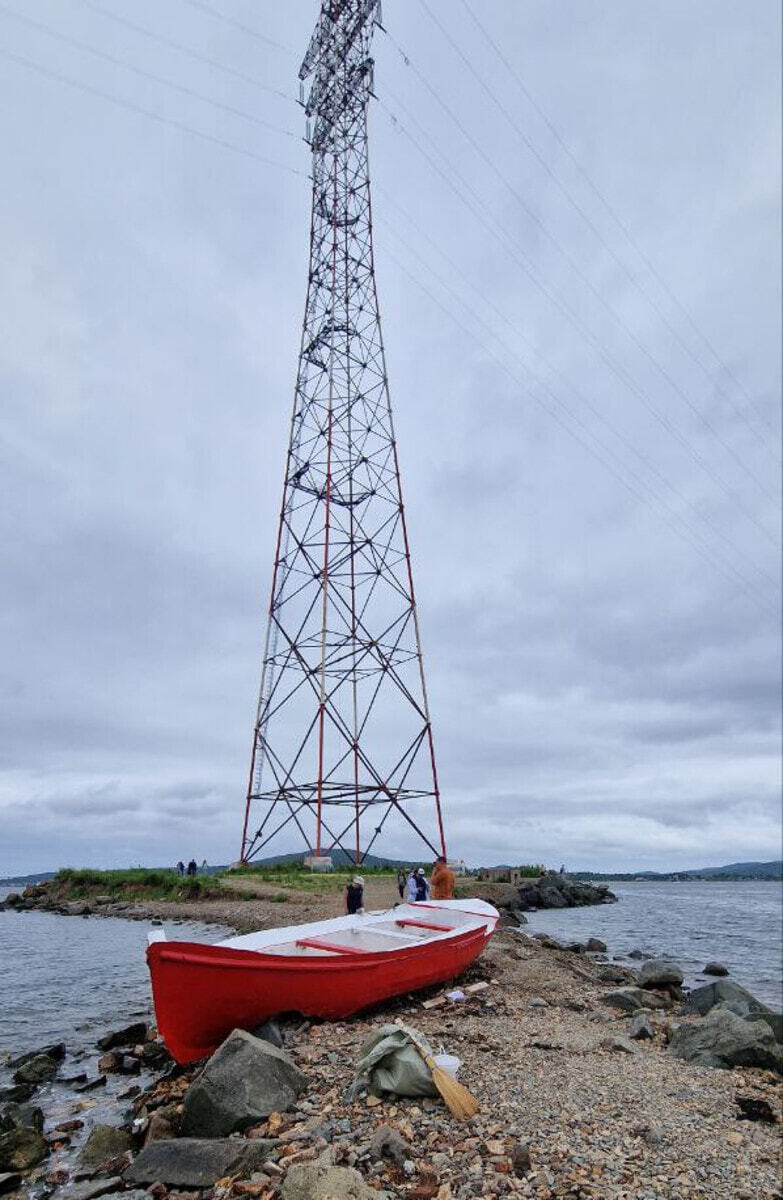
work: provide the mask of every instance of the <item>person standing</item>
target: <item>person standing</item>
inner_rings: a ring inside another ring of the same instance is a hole
[[[401,900],[405,899],[405,892],[407,879],[405,870],[403,868],[399,868],[397,872],[397,883],[399,894]]]
[[[192,858],[188,863],[187,872],[188,877],[195,877],[197,873],[197,865],[196,860]]]
[[[363,899],[363,895],[364,881],[363,877],[357,875],[353,879],[351,883],[346,886],[345,896],[346,912],[350,915],[364,912]]]
[[[429,894],[429,884],[426,878],[423,868],[419,867],[416,872],[415,882],[416,888],[416,902],[427,901]]]
[[[180,877],[184,876],[185,872],[185,867],[184,862],[180,860],[176,865],[177,872]]]
[[[415,902],[417,898],[417,878],[416,871],[412,868],[408,876],[406,885],[407,901],[411,903]]]
[[[431,877],[431,895],[432,899],[444,900],[453,899],[454,895],[455,874],[448,865],[447,860],[440,855],[435,863]]]

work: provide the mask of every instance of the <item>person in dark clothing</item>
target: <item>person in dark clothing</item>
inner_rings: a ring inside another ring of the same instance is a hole
[[[185,872],[185,867],[184,863],[180,860],[176,865],[176,869],[179,876],[184,876]]]
[[[405,870],[400,868],[397,873],[397,883],[400,899],[404,900],[405,896],[407,877]]]
[[[424,873],[423,867],[417,869],[415,876],[416,892],[416,902],[427,901],[429,894],[429,884]]]
[[[346,910],[349,915],[364,912],[363,901],[363,893],[364,881],[361,876],[355,876],[350,884],[347,885],[345,894]]]
[[[187,867],[187,875],[190,877],[195,877],[197,873],[198,868],[195,859],[191,859]]]

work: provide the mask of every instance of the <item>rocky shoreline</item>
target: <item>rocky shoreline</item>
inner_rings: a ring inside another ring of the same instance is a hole
[[[0,1190],[11,1196],[58,1200],[229,1200],[246,1195],[264,1200],[374,1200],[381,1195],[419,1200],[469,1200],[484,1195],[588,1200],[780,1200],[781,1017],[769,1013],[747,992],[725,977],[685,995],[678,965],[660,960],[643,961],[638,970],[609,962],[598,939],[564,946],[551,938],[508,927],[460,982],[487,985],[455,1002],[433,991],[400,998],[371,1013],[331,1025],[293,1018],[250,1039],[241,1077],[255,1080],[250,1099],[229,1082],[217,1088],[208,1078],[221,1063],[200,1064],[184,1069],[173,1064],[154,1030],[137,1021],[87,1049],[73,1077],[73,1047],[50,1046],[12,1061],[13,1081],[0,1097]],[[460,1077],[478,1098],[481,1112],[465,1125],[454,1120],[438,1098],[380,1097],[354,1076],[360,1049],[369,1032],[399,1016],[464,1063]],[[301,908],[320,903],[307,898],[291,919],[306,919]],[[211,902],[208,921],[226,921]],[[269,1057],[274,1058],[274,1088],[269,1084]]]

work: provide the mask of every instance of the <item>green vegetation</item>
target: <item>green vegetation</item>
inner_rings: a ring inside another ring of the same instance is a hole
[[[287,888],[322,895],[342,891],[355,874],[360,873],[365,879],[369,877],[395,877],[396,872],[387,868],[361,866],[350,870],[343,869],[322,873],[312,872],[299,861],[258,866],[248,865],[233,868],[222,877],[230,888],[232,877],[248,878],[258,883],[280,888]],[[278,893],[264,898],[281,903],[288,898],[286,893]]]
[[[175,870],[159,869],[100,870],[63,868],[59,870],[48,886],[51,890],[71,899],[87,899],[100,895],[107,895],[113,898],[193,900],[227,895],[211,876],[181,877]]]

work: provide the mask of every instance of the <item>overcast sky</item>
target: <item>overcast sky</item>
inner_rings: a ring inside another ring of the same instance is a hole
[[[589,868],[678,868],[780,856],[779,414],[780,410],[780,14],[777,0],[741,5],[725,0],[468,0],[387,0],[375,44],[377,101],[370,110],[377,272],[449,846],[470,862],[535,861]],[[0,127],[4,149],[0,307],[0,873],[196,858],[228,862],[237,855],[307,267],[309,181],[296,72],[317,16],[316,0],[10,0],[0,5]],[[401,830],[378,847],[390,855],[416,853]]]

